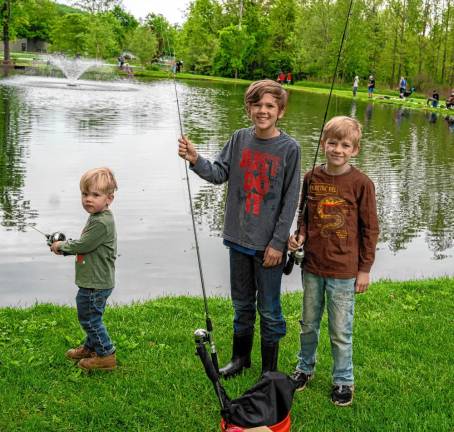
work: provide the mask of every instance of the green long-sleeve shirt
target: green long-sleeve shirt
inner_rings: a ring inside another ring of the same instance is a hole
[[[82,288],[103,289],[112,289],[115,285],[115,262],[117,251],[115,225],[113,216],[111,210],[106,210],[98,213],[90,215],[79,240],[70,240],[63,242],[60,246],[61,251],[72,255],[76,255],[75,270],[75,281],[76,285]]]

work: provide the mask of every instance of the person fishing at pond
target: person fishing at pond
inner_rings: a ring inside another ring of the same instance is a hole
[[[191,169],[202,178],[214,184],[228,182],[223,235],[225,245],[229,248],[231,296],[234,309],[233,334],[233,344],[231,360],[226,366],[220,369],[220,374],[226,378],[233,377],[251,365],[251,354],[257,309],[260,317],[262,372],[277,370],[278,360],[279,340],[286,335],[286,323],[282,313],[280,295],[286,245],[290,228],[295,214],[300,184],[300,146],[295,140],[277,127],[277,123],[283,116],[287,105],[288,95],[281,85],[272,80],[262,80],[251,83],[244,96],[246,111],[254,126],[236,130],[213,162],[206,159],[198,153],[190,140],[183,135],[179,140],[178,155],[189,161]]]
[[[399,96],[400,98],[404,98],[405,96],[407,84],[406,78],[402,76],[400,79],[399,86]]]
[[[450,96],[447,97],[446,102],[446,108],[449,109],[454,109],[454,90],[452,90]]]
[[[90,215],[79,240],[55,241],[51,246],[51,251],[57,254],[76,255],[75,268],[75,282],[79,289],[76,298],[78,320],[86,335],[84,343],[78,347],[66,351],[66,358],[77,361],[79,367],[86,370],[97,369],[112,370],[116,368],[116,350],[110,338],[104,323],[103,318],[107,300],[115,285],[115,262],[117,250],[117,242],[115,226],[113,215],[109,207],[114,198],[114,193],[117,188],[115,177],[109,168],[96,168],[86,172],[81,178],[80,185],[82,206]]]
[[[375,88],[375,83],[376,85],[375,79],[372,74],[371,76],[370,74],[368,84],[368,97],[371,98],[373,97],[373,95]]]
[[[365,293],[371,280],[369,275],[375,256],[375,251],[379,232],[374,183],[363,173],[349,163],[350,159],[358,154],[360,149],[361,125],[355,119],[339,115],[327,122],[322,132],[321,146],[327,161],[305,175],[303,185],[296,233],[290,236],[288,243],[289,250],[294,251],[304,245],[303,278],[303,308],[301,324],[299,361],[292,376],[298,391],[303,390],[314,375],[321,320],[326,302],[328,314],[328,326],[333,360],[331,401],[338,406],[346,406],[352,404],[354,388],[352,353],[352,335],[355,293]]]
[[[359,76],[356,75],[353,82],[353,96],[355,97],[357,95],[357,91],[359,86]]]
[[[429,105],[433,107],[433,108],[437,108],[438,106],[440,97],[438,92],[435,88],[432,93],[432,96],[427,99],[427,105]]]

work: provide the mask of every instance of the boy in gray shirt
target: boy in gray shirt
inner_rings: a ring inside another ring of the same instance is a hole
[[[103,321],[103,316],[107,300],[115,285],[115,262],[117,250],[115,225],[112,213],[108,208],[114,198],[114,192],[117,188],[115,177],[109,168],[96,168],[85,173],[80,180],[80,185],[82,206],[90,215],[79,240],[55,241],[51,246],[51,250],[56,254],[63,254],[76,255],[75,266],[75,281],[79,289],[76,299],[78,318],[81,326],[87,335],[84,344],[76,348],[71,349],[66,352],[66,357],[72,360],[78,361],[78,366],[84,370],[96,369],[113,370],[116,366],[116,360],[115,349]]]
[[[232,358],[230,362],[219,372],[226,378],[234,376],[250,366],[256,310],[260,313],[262,372],[277,370],[279,340],[286,334],[286,324],[281,311],[280,292],[286,245],[290,228],[295,214],[300,185],[300,146],[295,140],[276,127],[277,121],[283,117],[287,103],[288,95],[281,85],[271,80],[261,80],[251,84],[245,94],[245,105],[253,126],[235,131],[213,163],[200,155],[187,137],[179,138],[179,156],[189,161],[191,169],[202,178],[214,184],[228,183],[223,236],[225,245],[229,247],[231,294],[234,310]]]

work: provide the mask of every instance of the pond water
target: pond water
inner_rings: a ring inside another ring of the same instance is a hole
[[[120,187],[112,207],[116,219],[118,235],[117,284],[112,301],[122,303],[168,295],[200,295],[201,291],[188,201],[184,163],[177,156],[178,119],[173,81],[162,80],[145,83],[85,83],[79,88],[65,86],[61,80],[25,77],[15,77],[0,81],[0,271],[0,305],[30,305],[36,301],[75,304],[74,263],[72,257],[58,257],[50,253],[44,237],[26,225],[31,224],[43,232],[63,231],[68,237],[78,238],[87,217],[80,204],[78,184],[81,174],[91,167],[108,166],[114,170]],[[354,115],[365,126],[361,153],[354,162],[374,180],[376,185],[381,232],[372,278],[410,279],[453,274],[454,263],[454,131],[443,117],[394,107],[334,98],[330,114]],[[248,124],[242,101],[245,86],[188,81],[177,84],[184,129],[205,156],[213,156],[224,144],[233,130]],[[221,240],[225,187],[209,185],[190,173],[207,294],[225,296],[229,294],[228,253]],[[312,163],[327,97],[292,91],[287,114],[279,125],[300,142],[302,149],[302,171],[308,170]],[[300,289],[299,272],[295,270],[283,280],[283,291]]]

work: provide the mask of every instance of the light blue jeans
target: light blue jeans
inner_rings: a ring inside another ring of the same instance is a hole
[[[352,385],[354,382],[352,356],[352,336],[355,296],[355,279],[338,279],[321,277],[308,272],[303,272],[303,286],[304,290],[300,340],[301,344],[301,349],[298,355],[299,360],[297,368],[307,374],[314,374],[316,359],[316,352],[319,340],[320,324],[324,310],[326,296],[329,334],[333,359],[332,378],[334,385]]]

